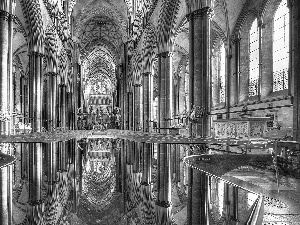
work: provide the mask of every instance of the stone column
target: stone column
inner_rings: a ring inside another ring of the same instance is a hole
[[[29,86],[29,118],[31,119],[31,123],[33,132],[41,132],[42,128],[42,83],[43,55],[39,53],[35,52],[31,52],[29,56],[29,81],[30,79]]]
[[[60,115],[61,121],[60,119],[61,124],[60,126],[64,131],[66,128],[66,85],[64,84],[60,84],[59,87],[61,89],[60,94],[61,95],[60,102]]]
[[[0,113],[3,115],[0,122],[0,134],[8,135],[10,130],[9,128],[10,112],[11,114],[10,103],[10,88],[11,74],[9,70],[9,65],[11,65],[9,54],[10,54],[11,39],[10,36],[10,27],[9,25],[12,18],[11,9],[8,5],[2,3],[0,10],[0,47],[1,51],[0,56],[0,61],[1,65],[0,70]],[[12,224],[12,213],[11,209],[12,205],[12,198],[11,193],[12,191],[11,166],[0,169],[0,224]],[[5,144],[1,144],[0,149],[1,153],[9,154],[9,145]]]
[[[127,92],[127,96],[128,104],[127,108],[128,110],[127,118],[128,124],[128,130],[133,130],[134,128],[133,111],[134,107],[133,94],[132,92]]]
[[[290,68],[291,77],[294,83],[293,88],[293,139],[296,141],[300,141],[300,87],[299,89],[300,83],[300,62],[299,64],[300,58],[300,1],[292,0],[290,0],[288,5],[290,10],[292,21],[290,21],[292,30],[291,28],[290,33],[292,42],[290,43],[292,50],[290,53],[291,60],[290,63],[291,63]]]
[[[127,66],[128,68],[127,61],[127,57],[128,45],[126,42],[124,49],[124,53],[126,57],[124,57],[125,59],[125,61],[123,69],[123,76],[122,78],[123,82],[122,89],[122,93],[123,93],[121,101],[122,101],[122,121],[123,121],[122,125],[122,129],[127,130],[125,129],[129,129],[128,122],[128,115],[127,117],[128,109],[128,105],[129,101],[127,97],[128,97],[127,92],[127,70],[128,72]]]
[[[158,69],[159,77],[158,86],[159,93],[158,106],[158,126],[161,133],[168,133],[168,130],[164,128],[170,128],[172,119],[172,96],[173,92],[172,83],[172,52],[163,52],[158,54]],[[156,205],[157,205],[157,219],[159,224],[170,224],[171,208],[172,203],[171,202],[171,148],[170,144],[158,144],[158,175],[157,179],[158,193]]]
[[[142,84],[135,84],[134,87],[134,113],[133,111],[134,117],[134,125],[133,123],[134,128],[132,128],[136,131],[139,131],[141,126],[142,119],[141,118],[141,107],[140,109],[141,103],[141,92]],[[133,144],[134,148],[134,152],[135,158],[134,167],[133,171],[138,174],[141,170],[141,162],[140,158],[141,154],[141,143],[135,142]]]
[[[143,116],[143,131],[145,132],[149,132],[150,130],[151,111],[151,101],[152,103],[150,91],[151,84],[150,86],[151,77],[151,73],[149,72],[145,73],[143,73]]]
[[[263,73],[262,66],[262,48],[260,47],[259,50],[259,69],[258,86],[258,99],[260,102],[262,95],[261,97],[262,91],[262,71]],[[262,30],[264,27],[263,22],[262,24],[262,19],[260,19],[258,23],[259,36],[258,38],[259,46],[261,46],[262,46]]]
[[[230,68],[232,55],[230,41],[228,40],[229,43],[228,44],[226,47],[226,61],[225,65],[226,71],[226,82],[225,95],[226,113],[227,111],[226,118],[229,119],[230,117],[230,107],[231,97],[230,93],[231,91],[231,87],[230,85],[232,81],[231,74],[231,66]]]
[[[209,76],[211,67],[210,60],[210,51],[210,30],[212,11],[211,7],[205,7],[200,9],[196,10],[189,15],[190,25],[192,31],[190,35],[190,48],[193,48],[192,52],[190,52],[190,109],[195,115],[195,119],[196,123],[191,124],[191,135],[200,136],[206,136],[208,131],[208,123],[207,116],[209,100]]]
[[[211,60],[210,36],[212,11],[211,1],[206,2],[208,5],[201,8],[193,8],[191,2],[187,3],[190,4],[190,14],[188,15],[190,32],[190,53],[189,51],[190,59],[189,61],[190,65],[190,106],[189,108],[191,113],[189,118],[193,121],[190,124],[190,136],[200,136],[205,137],[209,133],[208,126],[209,121],[207,115],[209,108],[209,78],[211,67],[210,58]],[[205,224],[207,219],[205,214],[206,208],[206,199],[207,185],[205,185],[206,179],[205,175],[195,172],[196,174],[189,168],[188,175],[188,189],[187,222],[189,224]]]
[[[240,81],[240,39],[241,41],[240,34],[238,33],[235,34],[235,39],[231,42],[233,42],[233,46],[234,52],[233,51],[234,57],[233,63],[234,65],[234,69],[233,78],[235,85],[233,86],[232,84],[230,94],[232,99],[231,102],[233,105],[238,103],[239,102],[239,98],[240,92],[239,93]]]
[[[135,84],[134,87],[134,130],[137,131],[139,130],[142,124],[141,123],[141,119],[140,119],[142,115],[140,114],[141,110],[140,107],[141,103],[140,98],[141,98],[141,94],[142,84]]]
[[[179,87],[179,101],[178,99],[179,103],[178,102],[179,106],[178,110],[180,114],[185,110],[185,75],[183,72],[183,75],[182,73],[180,77],[179,75],[179,81],[178,79],[179,85],[178,83]],[[184,121],[180,121],[181,123]]]

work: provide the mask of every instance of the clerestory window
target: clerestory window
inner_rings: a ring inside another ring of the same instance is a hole
[[[260,49],[259,42],[259,35],[258,24],[257,19],[255,19],[252,24],[250,31],[249,44],[249,60],[250,58],[249,67],[249,97],[258,95],[259,81],[259,47]]]
[[[289,10],[286,1],[282,1],[277,10],[274,16],[273,31],[273,92],[279,91],[281,90],[288,89],[288,78],[289,56]]]

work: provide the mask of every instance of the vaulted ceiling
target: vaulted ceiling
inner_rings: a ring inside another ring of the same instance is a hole
[[[142,25],[143,20],[137,21],[140,17],[144,16],[148,17],[147,22],[156,32],[158,28],[159,18],[163,4],[163,0],[153,0],[143,1],[144,5],[137,3],[140,1],[124,0],[77,0],[73,8],[72,15],[74,19],[74,32],[75,38],[80,45],[81,59],[85,69],[86,78],[92,78],[93,84],[98,75],[101,82],[111,78],[112,80],[104,83],[110,83],[114,86],[116,77],[114,69],[122,60],[123,54],[123,43],[131,39],[133,34],[128,34],[128,29],[129,23],[134,23],[137,27],[132,29],[137,29],[137,35],[140,35],[137,47],[135,53],[139,52],[142,58],[143,45],[145,34],[145,26]],[[226,39],[231,35],[237,20],[245,4],[256,0],[241,0],[237,1],[231,0],[214,0],[214,13],[212,26],[213,30],[212,38],[217,39]],[[176,36],[174,44],[173,67],[174,73],[176,73],[182,61],[182,57],[187,57],[189,47],[188,38],[188,22],[186,17],[187,11],[186,0],[181,0],[179,9],[175,21]]]
[[[80,51],[80,60],[85,71],[85,80],[90,79],[92,83],[108,85],[114,90],[116,83],[115,67],[123,61],[124,53],[123,43],[132,39],[136,39],[136,48],[133,54],[139,54],[133,58],[143,62],[145,42],[154,42],[154,50],[157,54],[157,35],[159,35],[159,20],[162,9],[165,5],[163,0],[147,0],[143,1],[133,0],[69,0],[66,18],[71,18],[72,24],[68,29],[55,31],[55,36],[57,40],[55,44],[61,60],[68,52],[61,51],[63,46],[61,38],[68,38],[71,30],[73,37],[73,41],[78,44]],[[242,15],[253,7],[268,1],[266,0],[214,0],[213,8],[214,12],[212,26],[212,36],[213,40],[221,39],[225,40],[233,34],[236,24],[242,20]],[[174,42],[173,69],[175,74],[179,74],[178,69],[182,67],[182,57],[187,57],[189,49],[189,35],[186,0],[178,0],[179,6],[174,22],[175,35]],[[22,8],[22,1],[16,1],[16,17],[14,25],[14,40],[13,50],[17,60],[18,65],[25,74],[28,67],[28,31]],[[56,15],[64,13],[62,6],[68,1],[60,0],[39,0],[40,4],[44,31],[51,30],[54,23],[51,13]],[[128,27],[133,26],[134,34],[128,32]]]
[[[112,92],[115,88],[116,82],[115,68],[123,52],[122,49],[122,44],[126,41],[127,35],[127,6],[125,2],[116,0],[78,0],[73,9],[72,15],[74,19],[74,35],[79,44],[80,48],[82,65],[83,65],[86,83],[88,85],[94,89],[100,88],[99,93],[104,93],[100,87],[108,87],[112,89]]]

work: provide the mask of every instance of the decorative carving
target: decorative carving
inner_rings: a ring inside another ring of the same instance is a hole
[[[162,52],[157,54],[157,55],[159,58],[163,58],[172,57],[172,54],[174,53],[167,51],[166,52]]]
[[[8,12],[3,10],[0,10],[0,18],[1,18],[6,21],[7,21],[7,22],[12,20],[14,16]]]
[[[144,76],[151,76],[153,74],[151,72],[147,72],[142,74]]]
[[[206,116],[206,111],[203,107],[199,106],[196,106],[194,105],[191,111],[189,116],[189,120],[192,122],[196,122],[195,123],[199,122],[202,117]]]
[[[172,206],[172,202],[166,201],[156,201],[156,205],[162,207],[167,208]]]
[[[201,18],[205,16],[209,16],[210,19],[213,15],[213,9],[210,7],[203,7],[203,8],[196,10],[193,12],[192,11],[193,17],[193,19]]]
[[[9,121],[11,117],[11,113],[7,110],[5,111],[0,111],[0,121],[2,122]]]
[[[35,57],[39,57],[44,58],[44,54],[40,53],[41,52],[31,51],[30,54],[31,55]]]
[[[189,145],[190,147],[190,151],[194,153],[192,154],[202,155],[200,154],[205,154],[207,153],[207,149],[205,144],[193,144]]]

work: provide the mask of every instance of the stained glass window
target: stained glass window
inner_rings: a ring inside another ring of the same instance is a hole
[[[220,48],[220,63],[219,80],[219,95],[220,102],[225,102],[225,72],[226,68],[225,65],[226,55],[224,43],[223,43]]]
[[[273,42],[273,92],[278,91],[288,89],[288,77],[289,55],[289,12],[286,1],[283,0],[279,6],[275,14],[274,19]]]
[[[250,35],[249,52],[250,63],[249,64],[249,97],[258,95],[258,88],[259,68],[259,33],[258,28],[257,19],[255,19],[252,24],[250,31]]]

